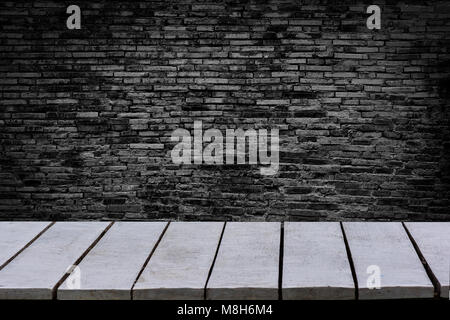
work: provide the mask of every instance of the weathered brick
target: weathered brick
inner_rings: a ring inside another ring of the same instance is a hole
[[[449,220],[450,198],[450,62],[450,28],[447,2],[387,1],[382,2],[382,30],[367,30],[365,22],[367,2],[360,0],[323,1],[273,0],[266,3],[255,1],[176,0],[165,5],[155,0],[82,2],[82,30],[67,30],[64,20],[66,5],[56,0],[14,2],[0,1],[1,29],[0,57],[0,219],[103,219],[254,220],[338,220],[342,219]],[[174,165],[170,159],[171,133],[179,127],[191,130],[194,120],[202,120],[207,128],[280,128],[280,171],[274,176],[260,176],[257,165]]]

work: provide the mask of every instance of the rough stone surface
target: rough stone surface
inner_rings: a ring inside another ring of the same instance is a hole
[[[299,0],[237,1],[233,0],[117,1],[76,1],[82,11],[81,30],[67,30],[66,1],[0,1],[0,219],[79,219],[284,220],[392,219],[405,220],[449,220],[450,145],[449,141],[450,61],[450,3],[446,1],[377,1],[382,10],[382,29],[378,31],[366,29],[366,8],[370,3],[357,0]],[[278,128],[280,132],[280,171],[274,177],[262,177],[257,166],[243,165],[212,166],[202,165],[173,165],[170,156],[170,134],[178,127],[191,128],[194,120],[202,120],[207,127],[228,128]]]

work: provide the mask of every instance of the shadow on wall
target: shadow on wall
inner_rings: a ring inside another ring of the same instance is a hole
[[[450,199],[450,101],[449,4],[445,1],[384,1],[382,31],[368,31],[365,25],[366,1],[346,0],[300,1],[296,0],[246,1],[179,0],[168,3],[155,0],[139,1],[80,1],[83,19],[81,32],[65,29],[65,5],[56,1],[34,2],[1,1],[0,20],[0,82],[2,106],[0,113],[0,219],[118,219],[247,220],[449,220]],[[280,130],[280,171],[273,177],[261,177],[256,166],[177,166],[170,162],[170,132],[199,119],[219,129],[276,125]]]

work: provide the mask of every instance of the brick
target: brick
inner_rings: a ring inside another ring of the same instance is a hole
[[[155,144],[143,143],[133,143],[135,144],[130,144],[130,147],[133,149],[164,149],[164,145],[163,144],[159,144],[153,143]]]
[[[367,3],[361,0],[347,1],[323,0],[320,4],[293,0],[273,0],[268,4],[205,0],[179,1],[166,6],[155,0],[119,1],[113,7],[105,0],[84,4],[82,26],[82,30],[67,30],[61,15],[63,7],[57,0],[41,1],[0,1],[2,25],[0,51],[0,219],[127,219],[140,220],[163,219],[190,220],[390,220],[448,220],[450,192],[449,120],[450,90],[448,4],[441,1],[421,5],[388,1],[382,6],[382,30],[367,30],[365,23]],[[202,120],[207,128],[280,128],[280,169],[276,176],[261,176],[257,165],[174,165],[170,159],[171,133],[179,127],[191,129],[195,120]]]

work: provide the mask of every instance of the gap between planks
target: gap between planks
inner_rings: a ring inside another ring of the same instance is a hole
[[[144,271],[155,251],[160,243],[166,232],[171,222],[169,220],[166,225],[152,249],[137,276],[136,279],[135,279],[130,291],[130,299],[134,301],[133,296],[134,288],[137,282]]]
[[[208,274],[206,282],[204,288],[204,295],[203,293],[204,300],[206,300],[207,294],[207,286],[210,278],[212,274],[213,270],[216,260],[219,250],[222,240],[225,230],[227,223],[225,220],[218,243],[213,260],[210,268]]]
[[[0,271],[5,267],[12,261],[21,253],[26,249],[43,234],[52,226],[57,222],[54,221],[52,222],[51,222],[42,230],[34,237],[27,243],[25,244],[23,248],[22,248],[12,256],[0,266]]]
[[[347,254],[347,258],[348,258],[352,275],[355,288],[355,300],[359,300],[359,288],[358,281],[355,268],[354,263],[351,252],[347,237],[345,231],[344,226],[342,222],[339,222],[346,250]]]
[[[422,253],[420,249],[420,248],[410,232],[404,222],[402,222],[403,227],[409,238],[420,260],[424,267],[426,272],[432,283],[434,287],[434,296],[435,298],[439,298],[441,294],[441,286],[437,278],[427,262],[426,259]]]
[[[402,221],[402,225],[422,264],[435,289],[435,297],[439,297],[440,287],[439,283],[430,266],[421,252],[420,248],[404,223]],[[344,241],[355,287],[355,297],[358,301],[359,292],[357,279],[351,250],[348,241],[343,223],[340,221],[340,226]],[[279,259],[279,277],[278,281],[279,289],[279,299],[282,300],[282,290],[284,238],[284,223],[281,221],[280,236]],[[167,222],[165,227],[151,251],[134,282],[130,291],[131,299],[133,299],[133,290],[136,283],[147,265],[150,261],[152,256],[165,234],[171,222]],[[16,253],[3,264],[0,267],[0,271],[26,249],[51,227],[55,224],[55,221],[51,222]],[[227,222],[224,223],[214,257],[213,261],[209,270],[204,289],[204,298],[206,298],[206,292],[207,286],[214,268],[219,249],[221,245],[223,236],[226,231]],[[82,261],[109,230],[115,222],[113,220],[98,237],[84,252],[73,265],[77,265]],[[56,292],[60,285],[66,280],[70,273],[66,273],[57,283],[53,289],[53,299],[56,299]]]
[[[100,234],[94,241],[83,253],[73,264],[72,266],[76,266],[79,265],[84,258],[95,246],[103,237],[108,231],[111,228],[114,223],[114,221],[112,221]],[[52,291],[52,299],[55,300],[57,299],[57,293],[58,289],[63,282],[68,278],[71,273],[70,271],[73,270],[70,268],[64,275],[56,284],[53,288]]]

